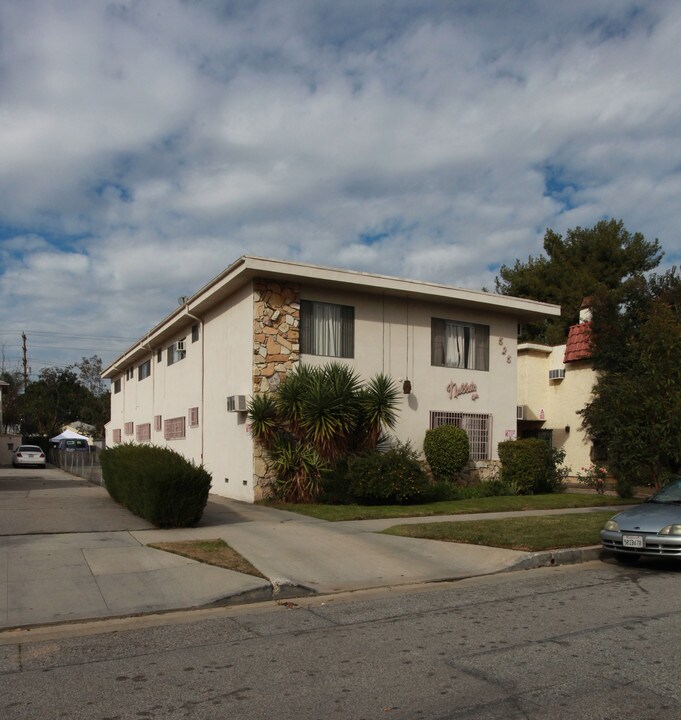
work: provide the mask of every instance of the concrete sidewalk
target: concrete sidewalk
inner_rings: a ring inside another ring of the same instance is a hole
[[[18,526],[11,513],[22,514],[33,534],[8,534],[0,527],[0,628],[4,628],[127,615],[265,599],[457,579],[500,572],[512,569],[581,561],[597,557],[598,549],[561,551],[557,553],[533,553],[376,534],[383,527],[410,522],[465,521],[477,516],[456,516],[331,523],[262,506],[256,506],[211,496],[200,525],[192,529],[157,530],[114,504],[103,489],[79,481],[72,485],[59,475],[54,476],[63,486],[34,488],[26,498],[15,495],[26,491],[10,487],[0,491],[0,518],[10,518],[9,528]],[[260,570],[268,580],[210,566],[147,547],[152,542],[222,538]],[[88,532],[98,518],[113,528],[107,532]],[[500,513],[484,517],[524,515],[529,513]],[[69,527],[73,532],[54,532],[48,529]],[[82,518],[84,507],[92,517]]]

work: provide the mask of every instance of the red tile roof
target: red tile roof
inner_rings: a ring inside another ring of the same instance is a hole
[[[563,362],[566,363],[580,360],[591,359],[591,322],[584,322],[570,327]]]

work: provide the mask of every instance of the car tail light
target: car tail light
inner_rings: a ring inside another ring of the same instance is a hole
[[[42,451],[40,454],[40,458],[45,458],[45,455]]]
[[[21,453],[19,452],[17,452],[16,455],[16,457],[23,457]]]

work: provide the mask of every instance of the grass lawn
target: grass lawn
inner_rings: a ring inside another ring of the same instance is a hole
[[[194,560],[258,577],[265,578],[250,562],[230,547],[227,543],[220,539],[212,539],[210,540],[180,541],[176,542],[150,543],[149,547],[177,554]]]
[[[385,530],[386,534],[402,536],[481,545],[527,551],[534,551],[595,545],[600,543],[599,532],[606,521],[612,517],[613,513],[607,511],[590,513],[563,515],[524,517],[501,519],[454,522],[437,522],[394,526]]]
[[[415,505],[366,506],[358,505],[295,504],[275,502],[267,502],[269,506],[302,514],[329,521],[361,520],[366,519],[412,517],[425,517],[438,515],[556,509],[635,504],[636,500],[624,500],[618,497],[584,493],[557,493],[553,494],[521,496],[503,496],[451,501],[446,501]]]

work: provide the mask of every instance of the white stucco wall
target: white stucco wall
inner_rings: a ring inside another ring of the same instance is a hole
[[[517,320],[496,313],[473,311],[447,305],[366,294],[348,294],[306,284],[301,289],[302,299],[351,305],[355,306],[355,359],[344,360],[366,379],[381,371],[396,379],[410,379],[412,386],[411,395],[402,395],[402,406],[395,434],[402,441],[410,439],[417,450],[421,451],[425,433],[430,426],[430,411],[491,414],[490,456],[497,459],[497,444],[505,438],[506,432],[515,433],[516,421],[515,415],[517,390],[516,345]],[[490,326],[490,354],[489,371],[463,370],[431,366],[431,321],[433,317],[456,321],[484,324]],[[473,392],[451,398],[447,388],[450,383],[476,385],[478,399]],[[335,358],[301,355],[301,361],[315,365],[325,364]]]

